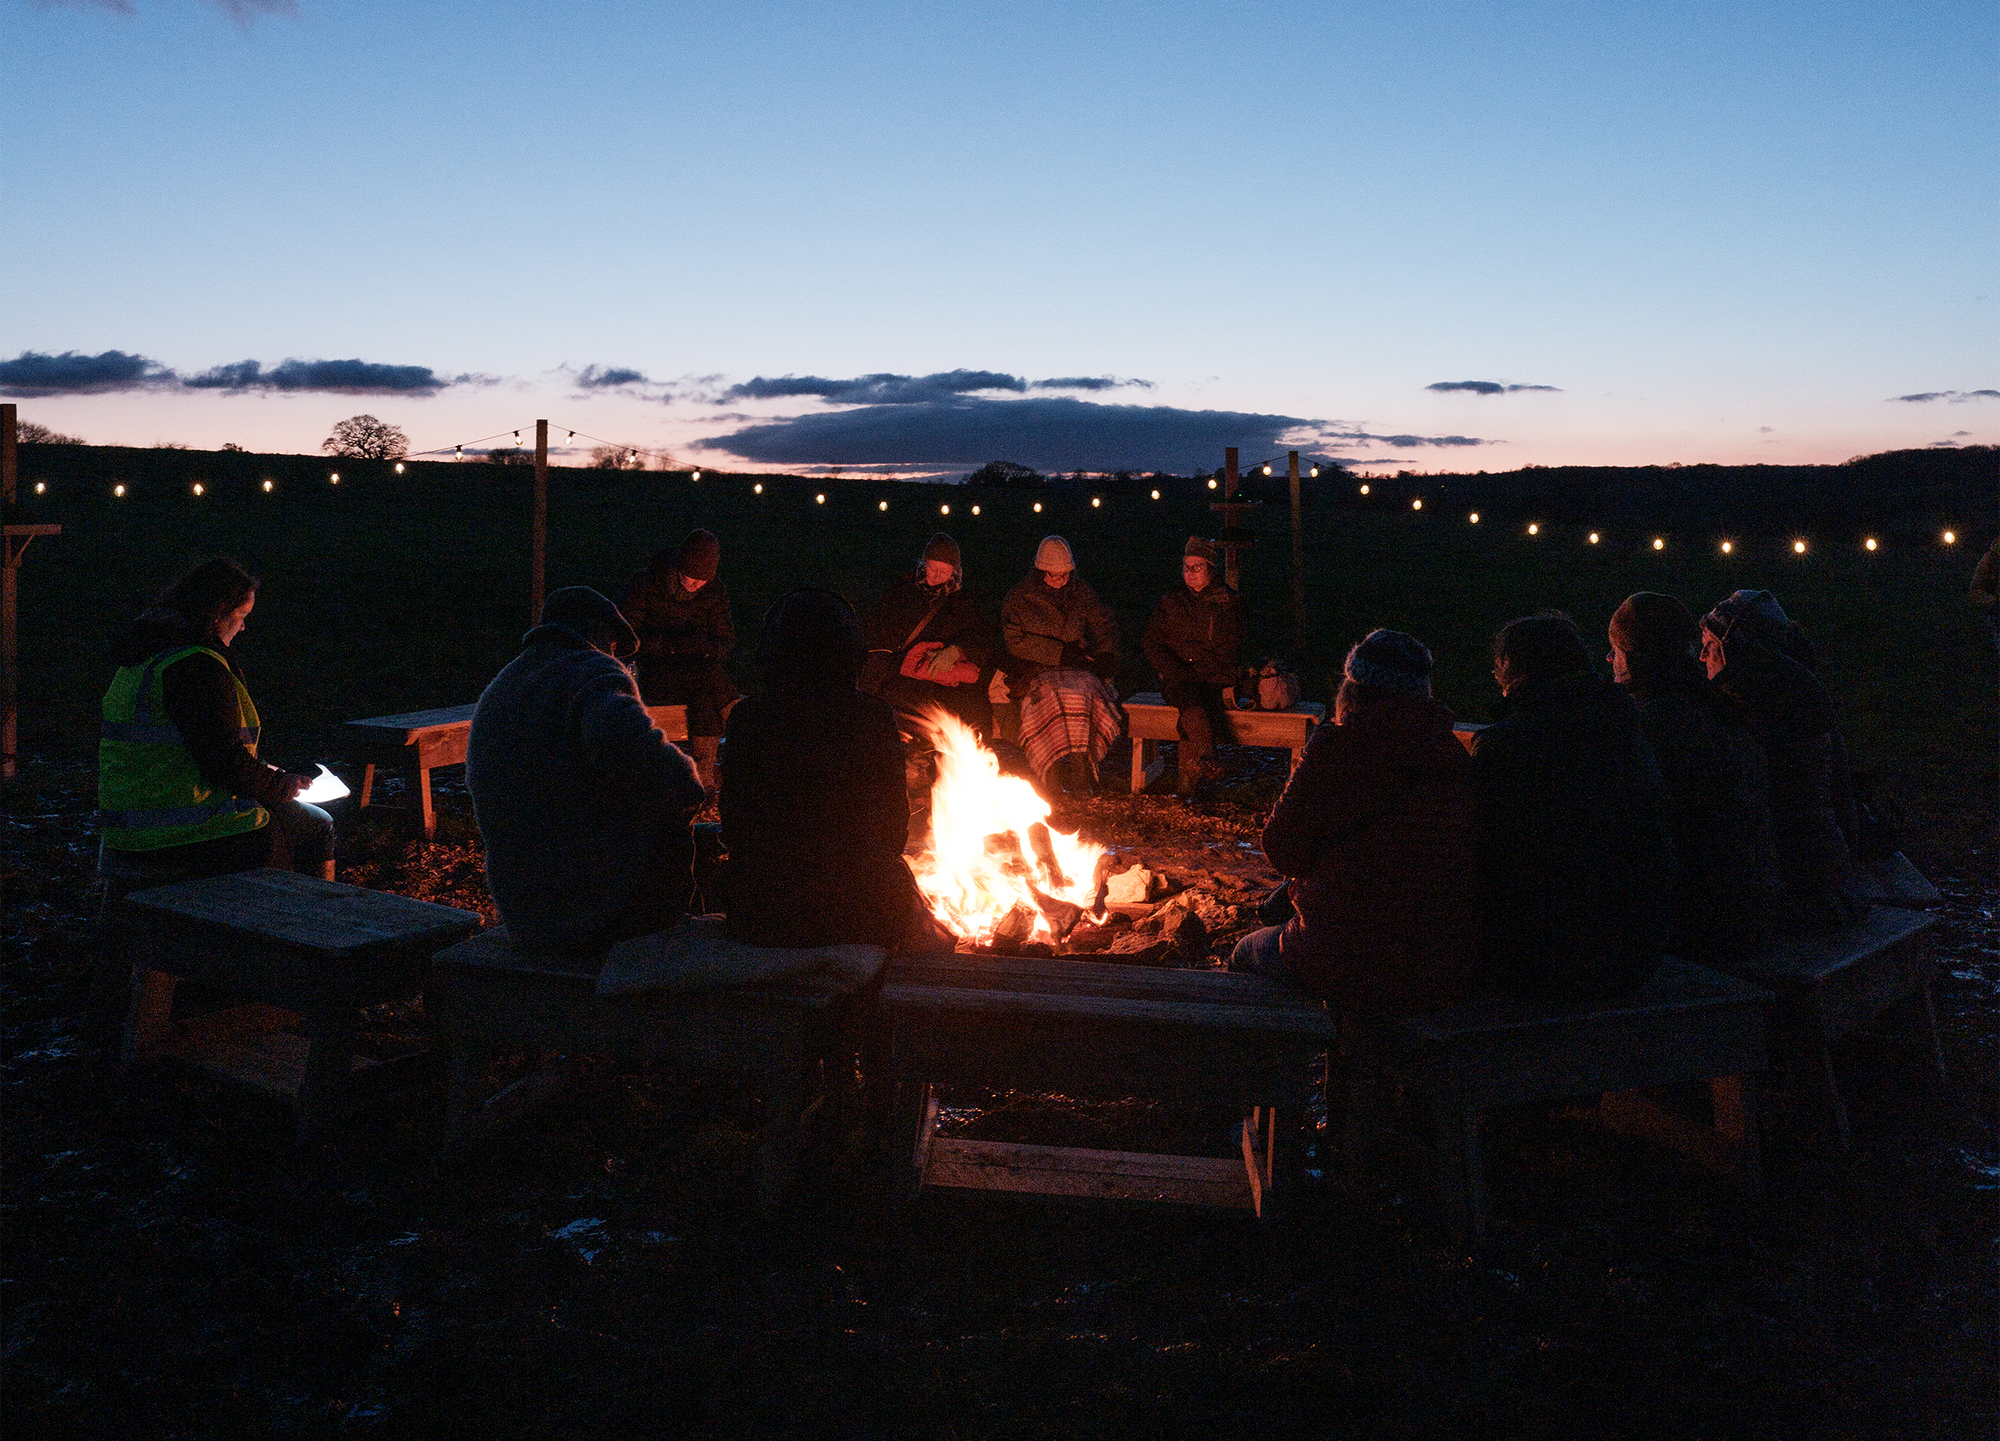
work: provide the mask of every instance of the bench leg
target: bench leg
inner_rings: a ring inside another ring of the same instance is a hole
[[[420,764],[415,767],[416,777],[416,786],[419,798],[422,828],[422,834],[427,841],[435,837],[435,818],[430,781],[430,768]]]
[[[375,765],[371,762],[365,764],[357,801],[357,810],[370,806],[375,772]]]
[[[352,1007],[337,1000],[318,1004],[305,1016],[308,1047],[305,1069],[297,1096],[297,1134],[301,1143],[318,1138],[329,1128],[347,1094],[353,1063],[353,1043],[357,1028]]]
[[[1143,793],[1145,786],[1146,757],[1151,743],[1135,736],[1132,740],[1130,789],[1132,795],[1137,796]]]
[[[129,1004],[118,1055],[118,1069],[123,1070],[146,1058],[157,1046],[167,1029],[177,986],[177,978],[168,973],[149,968],[142,960],[132,970]]]
[[[1737,1179],[1751,1195],[1761,1195],[1763,1188],[1759,1140],[1756,1121],[1754,1082],[1742,1075],[1714,1078],[1711,1082],[1711,1096],[1715,1128],[1730,1146],[1735,1156]]]
[[[758,1135],[753,1164],[753,1184],[756,1206],[761,1215],[771,1216],[780,1212],[792,1196],[799,1179],[801,1134],[805,1117],[804,1088],[801,1082],[768,1085],[765,1091],[766,1120]]]
[[[486,1074],[493,1055],[491,1048],[462,1041],[452,1041],[449,1046],[449,1072],[444,1149],[449,1153],[465,1146],[473,1137],[485,1102]]]
[[[1483,1241],[1487,1230],[1488,1212],[1479,1139],[1480,1112],[1453,1097],[1433,1097],[1434,1158],[1440,1203],[1448,1227],[1456,1237]]]

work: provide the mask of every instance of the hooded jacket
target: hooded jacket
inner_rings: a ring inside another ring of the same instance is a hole
[[[1062,588],[1048,586],[1037,571],[1012,587],[1002,604],[1003,636],[1008,653],[1023,664],[1007,666],[1010,677],[1027,677],[1041,669],[1063,666],[1065,647],[1073,647],[1084,654],[1106,657],[1114,664],[1118,649],[1118,625],[1114,615],[1076,571]]]
[[[1191,591],[1184,583],[1163,594],[1142,637],[1142,649],[1163,683],[1195,682],[1217,686],[1233,684],[1237,679],[1242,641],[1243,619],[1239,596],[1217,579],[1200,592]]]
[[[861,676],[862,689],[873,692],[897,674],[904,657],[917,642],[930,641],[958,647],[965,659],[980,669],[982,681],[988,680],[997,645],[993,632],[974,599],[963,590],[956,576],[947,586],[934,589],[923,584],[921,567],[882,596],[864,620],[864,637],[869,654]]]
[[[1294,878],[1291,888],[1295,914],[1280,934],[1280,952],[1288,972],[1334,1005],[1407,1014],[1446,1005],[1470,983],[1479,967],[1480,922],[1472,761],[1453,734],[1451,710],[1428,697],[1388,695],[1349,714],[1343,724],[1319,726],[1262,834],[1265,855],[1280,872]]]
[[[705,799],[692,762],[652,725],[628,670],[568,626],[545,623],[524,636],[522,650],[487,686],[476,707],[469,736],[466,774],[484,844],[488,885],[511,937],[525,948],[585,955],[605,945],[663,826],[687,827],[688,814]]]
[[[692,593],[683,586],[674,551],[661,551],[628,586],[621,610],[639,638],[639,656],[649,660],[673,658],[687,664],[723,661],[736,642],[727,586],[718,578],[709,581]]]
[[[1494,979],[1508,989],[1599,998],[1623,995],[1643,985],[1657,968],[1668,942],[1675,874],[1664,789],[1633,703],[1618,686],[1588,670],[1522,682],[1502,701],[1502,718],[1477,734],[1473,758],[1479,810],[1479,852],[1487,968]]]

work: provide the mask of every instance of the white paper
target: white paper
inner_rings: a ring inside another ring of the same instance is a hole
[[[326,764],[319,764],[319,773],[307,788],[300,792],[296,799],[302,802],[318,804],[342,798],[350,793],[349,787],[330,771]]]

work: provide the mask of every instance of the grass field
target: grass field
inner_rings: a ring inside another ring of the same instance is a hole
[[[235,555],[265,579],[256,615],[235,648],[266,718],[269,754],[287,764],[328,757],[343,719],[472,701],[527,629],[531,472],[521,467],[413,463],[404,477],[379,464],[215,455],[202,496],[153,479],[112,497],[109,476],[63,478],[22,506],[29,518],[60,521],[64,535],[35,543],[22,574],[23,742],[26,753],[81,755],[94,749],[108,638],[153,590],[208,555]],[[1505,619],[1549,606],[1565,609],[1594,637],[1623,596],[1640,589],[1669,591],[1700,611],[1738,585],[1770,587],[1822,647],[1854,757],[1941,842],[1990,833],[1995,789],[1995,665],[1965,591],[1984,536],[1863,550],[1849,538],[1793,555],[1787,537],[1740,536],[1726,557],[1712,535],[1670,534],[1659,552],[1645,533],[1608,534],[1591,546],[1579,527],[1471,525],[1461,513],[1370,513],[1319,506],[1305,514],[1308,643],[1301,659],[1309,696],[1324,698],[1345,647],[1374,625],[1396,626],[1426,639],[1439,659],[1438,694],[1462,714],[1481,718],[1492,701],[1489,637]],[[1118,614],[1124,635],[1123,693],[1152,687],[1137,639],[1189,533],[1215,533],[1214,494],[1198,481],[1165,482],[1161,500],[1066,489],[1006,490],[889,482],[551,471],[548,585],[590,584],[616,598],[649,555],[700,524],[719,534],[742,645],[732,663],[741,684],[754,686],[754,637],[764,608],[794,585],[827,584],[864,606],[910,564],[931,532],[948,528],[964,546],[969,586],[993,614],[1046,532],[1068,537],[1085,576]],[[1243,560],[1253,657],[1291,654],[1289,537],[1283,506],[1266,506],[1256,519],[1264,542]]]

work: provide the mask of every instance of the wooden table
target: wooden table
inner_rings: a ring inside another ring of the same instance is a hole
[[[1324,1007],[1305,995],[1255,976],[1056,959],[949,956],[893,956],[885,971],[881,1005],[891,1033],[891,1070],[898,1097],[892,1142],[912,1187],[1002,1191],[1066,1198],[1157,1202],[1267,1216],[1280,1206],[1295,1178],[1300,1124],[1312,1093],[1311,1062],[1334,1043],[1334,1026]],[[961,1085],[1113,1099],[1134,1095],[1194,1106],[1242,1107],[1241,1159],[1117,1152],[937,1137],[937,1087]]]
[[[323,1127],[343,1097],[351,1070],[359,1007],[412,997],[422,991],[430,955],[480,928],[474,913],[271,868],[193,880],[132,892],[121,900],[114,923],[129,947],[133,987],[120,1060],[126,1066],[160,1053],[178,1055],[228,1080],[296,1098],[302,1136]],[[179,980],[199,981],[246,1005],[170,1026],[173,997]],[[289,1015],[272,1015],[273,1009],[303,1017],[305,1038],[288,1034]]]
[[[371,803],[375,771],[378,766],[409,769],[418,796],[423,835],[428,838],[435,834],[435,820],[429,772],[436,767],[464,763],[475,705],[462,705],[351,721],[345,724],[350,749],[365,767],[356,805],[363,809]],[[671,742],[688,739],[685,706],[648,707],[648,714]]]
[[[1325,706],[1303,701],[1287,711],[1227,710],[1230,734],[1235,743],[1288,749],[1291,753],[1291,772],[1297,769],[1314,726],[1324,722]],[[1178,739],[1178,708],[1165,703],[1158,693],[1140,693],[1127,698],[1124,703],[1132,745],[1132,793],[1137,796],[1164,771],[1164,760],[1152,761],[1154,742]]]

